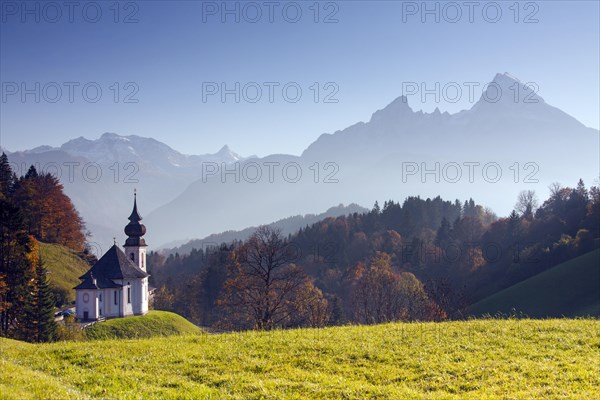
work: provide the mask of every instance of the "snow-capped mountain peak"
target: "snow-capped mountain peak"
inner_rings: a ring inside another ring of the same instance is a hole
[[[228,163],[244,159],[245,158],[234,152],[226,145],[215,154],[193,155],[185,155],[173,149],[167,145],[154,139],[134,135],[124,136],[108,132],[101,135],[98,139],[92,140],[81,137],[69,141],[62,145],[60,149],[74,156],[81,156],[98,163],[133,162],[150,166],[166,168],[177,167],[196,167],[204,160],[218,161]]]

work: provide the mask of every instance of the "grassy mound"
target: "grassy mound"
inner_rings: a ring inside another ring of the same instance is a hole
[[[546,271],[505,289],[474,304],[467,309],[468,314],[478,316],[488,313],[493,315],[499,312],[507,314],[511,313],[513,309],[534,318],[547,317],[562,317],[593,316],[600,317],[600,249],[598,249],[560,264]]]
[[[136,316],[124,318],[111,319],[94,325],[85,330],[86,336],[90,340],[107,339],[121,339],[150,338],[160,336],[165,336],[202,333],[202,330],[191,323],[184,318],[174,313],[162,311],[151,310],[146,316]]]
[[[69,249],[61,245],[53,244],[40,243],[40,253],[43,262],[47,268],[50,285],[53,291],[62,297],[65,305],[75,300],[75,290],[72,289],[81,282],[78,278],[86,272],[90,267],[85,261],[78,257],[76,253]]]
[[[5,399],[46,398],[167,399],[277,399],[281,398],[356,399],[595,399],[600,398],[600,320],[474,320],[465,322],[394,324],[370,326],[209,335],[194,335],[136,340],[114,340],[34,345],[5,339],[0,342],[0,392]]]

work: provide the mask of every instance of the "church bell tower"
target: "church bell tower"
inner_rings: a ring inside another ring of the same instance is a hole
[[[137,209],[136,193],[134,191],[134,204],[132,213],[128,218],[130,222],[125,227],[124,232],[128,237],[124,245],[125,253],[130,259],[144,271],[146,271],[146,248],[147,246],[143,237],[146,232],[146,229],[144,225],[140,223],[142,219]]]

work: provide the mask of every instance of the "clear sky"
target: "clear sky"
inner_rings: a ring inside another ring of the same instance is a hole
[[[600,13],[598,1],[476,2],[427,2],[428,14],[423,2],[380,1],[214,2],[186,1],[78,2],[72,7],[61,2],[1,1],[0,11],[1,146],[13,151],[45,144],[56,146],[79,136],[95,139],[105,132],[151,136],[186,154],[216,152],[224,143],[242,155],[281,153],[299,154],[323,132],[332,132],[370,118],[371,114],[402,94],[407,83],[413,82],[431,89],[439,82],[440,100],[429,94],[423,102],[419,94],[408,96],[410,107],[430,112],[438,107],[443,111],[455,112],[472,106],[465,82],[488,83],[497,72],[507,72],[525,82],[534,82],[544,100],[572,115],[587,126],[599,128]],[[442,90],[458,85],[465,89],[461,96]],[[223,100],[220,93],[223,86],[230,91]],[[477,99],[482,89],[475,89]]]

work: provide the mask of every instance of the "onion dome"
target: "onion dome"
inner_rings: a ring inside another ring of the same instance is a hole
[[[146,246],[145,240],[141,237],[146,233],[146,229],[144,225],[139,222],[143,219],[142,218],[137,210],[136,193],[134,193],[134,205],[133,210],[131,214],[128,218],[130,222],[126,226],[124,230],[125,233],[128,237],[125,243],[125,246]]]

